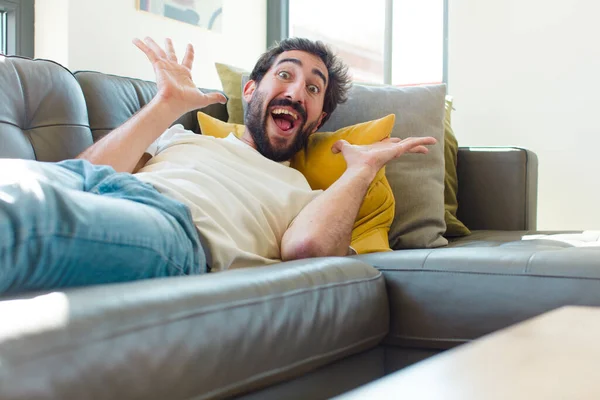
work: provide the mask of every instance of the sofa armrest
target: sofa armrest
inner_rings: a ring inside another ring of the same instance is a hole
[[[536,154],[529,150],[513,147],[460,147],[458,153],[457,162],[458,184],[458,218],[472,230],[536,230],[537,205],[538,160]]]

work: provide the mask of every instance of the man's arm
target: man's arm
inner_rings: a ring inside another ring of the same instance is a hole
[[[146,150],[179,116],[171,110],[165,102],[156,97],[122,125],[111,132],[77,157],[87,160],[94,164],[111,166],[118,172],[133,172],[144,155]]]
[[[191,70],[194,58],[193,47],[189,43],[181,65],[177,60],[171,39],[165,39],[165,50],[161,49],[152,39],[146,38],[143,42],[135,38],[134,44],[145,53],[152,64],[156,75],[157,94],[150,102],[131,118],[81,154],[77,158],[85,159],[95,164],[112,166],[116,171],[125,172],[133,172],[142,160],[146,150],[175,120],[185,113],[218,102],[224,103],[226,99],[221,93],[203,94],[194,84],[191,75]]]
[[[406,153],[428,153],[426,145],[436,144],[436,139],[429,137],[411,138],[401,140],[396,138],[388,139],[369,146],[353,146],[344,141],[337,142],[331,150],[335,153],[342,153],[347,163],[347,168],[343,175],[331,186],[302,210],[283,236],[281,247],[282,260],[290,260],[313,257],[328,256],[344,256],[348,254],[354,223],[369,186],[379,170],[390,161]]]

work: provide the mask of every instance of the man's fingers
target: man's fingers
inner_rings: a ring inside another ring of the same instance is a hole
[[[218,92],[207,93],[206,96],[209,100],[210,98],[211,103],[217,103],[225,104],[227,101],[227,99],[222,93]]]
[[[182,64],[184,66],[191,70],[193,64],[194,58],[194,49],[192,45],[188,43],[186,47],[186,49]]]
[[[406,153],[421,153],[426,154],[430,151],[426,146],[432,145],[437,143],[436,139],[432,137],[411,137],[403,140],[397,145],[401,149],[398,154],[400,155]]]
[[[393,143],[406,143],[407,145],[411,145],[414,143],[425,145],[431,145],[437,143],[436,139],[432,137],[410,137],[403,139],[396,137],[385,138],[380,142]]]
[[[166,38],[165,41],[165,49],[167,57],[170,61],[172,61],[177,62],[177,58],[173,44],[172,40],[170,38]]]
[[[345,144],[346,145],[349,143],[345,140],[339,140],[335,142],[332,147],[332,152],[333,154],[337,154],[341,152]]]
[[[426,146],[419,145],[408,150],[409,153],[418,153],[427,154],[429,150]]]
[[[141,50],[147,57],[150,61],[150,62],[154,63],[155,62],[157,58],[153,51],[143,42],[140,39],[136,38],[134,39],[133,40],[133,44]]]
[[[152,38],[148,37],[144,38],[144,43],[154,52],[157,57],[166,58],[167,56],[165,52]]]
[[[402,143],[406,144],[406,145],[411,147],[414,145],[433,145],[437,143],[436,139],[432,137],[410,137],[403,140],[402,139]]]

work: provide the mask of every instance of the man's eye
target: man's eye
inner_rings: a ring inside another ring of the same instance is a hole
[[[291,75],[286,71],[282,71],[278,73],[278,76],[283,79],[290,79]]]
[[[309,85],[308,88],[309,91],[314,94],[318,94],[320,91],[319,87],[315,85]]]

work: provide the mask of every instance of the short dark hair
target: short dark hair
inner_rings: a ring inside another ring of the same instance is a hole
[[[344,103],[348,97],[348,91],[351,85],[351,79],[348,71],[348,67],[337,57],[327,45],[320,41],[314,41],[303,38],[287,38],[276,44],[272,47],[260,57],[250,75],[250,79],[256,82],[257,86],[272,66],[278,56],[283,52],[295,50],[303,51],[314,55],[320,58],[326,66],[329,77],[325,94],[323,109],[326,115],[321,122],[320,127],[328,120],[331,114],[339,104]]]

